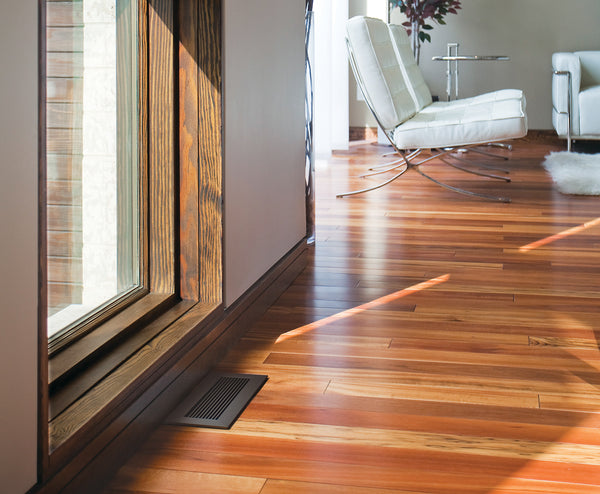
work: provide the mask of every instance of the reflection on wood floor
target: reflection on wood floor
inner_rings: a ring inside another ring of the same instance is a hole
[[[106,494],[129,493],[416,493],[600,493],[600,224],[600,197],[566,196],[556,191],[540,164],[545,154],[562,148],[559,142],[525,139],[515,143],[509,163],[473,154],[471,158],[511,169],[512,184],[484,179],[435,163],[426,166],[429,174],[453,185],[482,192],[513,197],[511,205],[484,201],[452,193],[412,172],[384,188],[354,198],[336,199],[335,194],[384,178],[353,179],[371,164],[383,163],[384,146],[360,142],[317,165],[317,239],[306,270],[221,363],[220,370],[268,374],[270,379],[230,431],[162,426],[114,478]]]

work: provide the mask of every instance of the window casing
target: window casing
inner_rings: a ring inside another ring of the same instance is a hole
[[[151,375],[168,362],[171,355],[198,339],[202,324],[222,308],[221,113],[220,0],[211,0],[200,4],[192,0],[131,0],[138,3],[137,41],[131,49],[137,52],[137,116],[126,124],[137,133],[136,160],[139,164],[136,201],[140,204],[137,237],[139,248],[130,244],[119,246],[119,257],[140,255],[139,281],[124,297],[108,305],[102,313],[82,324],[66,344],[62,342],[41,353],[42,376],[41,437],[41,469],[46,477],[56,472],[75,451],[97,434],[116,412],[126,406],[152,382]],[[48,307],[46,259],[49,246],[45,242],[40,249],[41,274],[40,307]],[[40,183],[46,183],[47,158],[52,139],[50,129],[42,127],[42,148],[40,159]],[[42,88],[48,87],[46,35],[40,47]],[[46,238],[49,208],[41,200],[40,238]],[[50,15],[48,8],[52,1],[41,0],[41,31],[45,31]],[[43,309],[40,315],[40,342],[47,341],[47,314]],[[47,91],[41,90],[41,122],[48,107]],[[49,193],[42,187],[41,197]]]

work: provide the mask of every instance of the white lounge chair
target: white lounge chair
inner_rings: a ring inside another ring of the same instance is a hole
[[[409,169],[413,168],[425,177],[446,188],[468,195],[510,203],[510,198],[492,196],[466,190],[440,182],[422,171],[420,165],[437,158],[454,167],[470,173],[496,179],[511,181],[507,177],[471,170],[457,165],[448,160],[450,154],[458,149],[523,137],[527,134],[527,120],[524,95],[521,90],[510,89],[491,92],[474,97],[446,102],[432,102],[432,96],[412,53],[408,36],[401,26],[387,24],[381,20],[360,16],[349,20],[347,24],[347,42],[350,61],[358,84],[369,107],[394,148],[401,156],[399,161],[391,164],[385,171],[391,171],[398,168],[403,168],[391,178],[374,186],[355,191],[338,194],[339,197],[361,193],[379,188],[397,179]],[[423,150],[431,151],[430,157],[416,159]]]

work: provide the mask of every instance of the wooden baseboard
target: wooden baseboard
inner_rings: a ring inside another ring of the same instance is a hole
[[[113,420],[94,440],[87,444],[73,460],[45,484],[30,491],[39,494],[60,493],[64,494],[99,493],[118,469],[178,403],[225,354],[232,346],[281,294],[307,265],[308,249],[304,239],[289,252],[259,280],[232,306],[228,308],[183,348],[176,352],[160,370],[156,372],[151,383],[143,394]]]
[[[553,144],[559,144],[564,141],[559,138],[554,130],[550,129],[529,129],[527,135],[524,139],[530,142],[542,143]]]
[[[372,140],[377,139],[377,127],[349,127],[349,141],[355,141]]]

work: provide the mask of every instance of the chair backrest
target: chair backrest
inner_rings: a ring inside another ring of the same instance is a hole
[[[360,16],[350,19],[347,23],[347,40],[352,67],[359,85],[371,110],[384,130],[389,130],[396,127],[413,116],[417,111],[415,102],[409,88],[398,59],[387,24],[378,19]]]
[[[580,51],[574,53],[579,57],[581,66],[581,87],[583,88],[600,84],[600,51]]]
[[[410,40],[406,31],[402,26],[391,24],[388,27],[399,62],[417,111],[421,111],[425,107],[432,103],[432,96],[414,56],[411,46]]]

